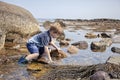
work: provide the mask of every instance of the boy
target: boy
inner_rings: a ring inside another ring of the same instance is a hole
[[[60,48],[59,48],[54,44],[53,39],[54,38],[60,37],[59,36],[63,31],[63,29],[59,26],[51,26],[49,30],[42,33],[37,34],[32,37],[28,40],[26,45],[28,50],[31,54],[30,54],[25,57],[21,57],[18,61],[19,64],[24,64],[29,63],[27,62],[33,59],[37,59],[45,55],[48,57],[48,62],[46,63],[50,63],[53,62],[51,58],[49,48],[48,49],[49,43],[51,45],[58,50],[60,50]]]

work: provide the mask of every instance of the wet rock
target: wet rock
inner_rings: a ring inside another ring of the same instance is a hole
[[[17,47],[16,46],[20,45],[20,44],[22,40],[21,35],[14,33],[10,32],[9,34],[6,34],[5,47],[8,48],[12,48],[10,49],[14,48],[13,49],[16,47],[16,49],[19,49],[20,47],[19,48]]]
[[[111,38],[111,36],[106,33],[101,33],[101,37],[104,38]]]
[[[65,38],[65,34],[63,33],[56,39],[59,41],[66,39]]]
[[[120,43],[120,35],[114,35],[116,36],[112,38],[113,43]]]
[[[114,73],[109,73],[110,77],[113,78],[117,78],[119,76],[117,74],[113,72]]]
[[[117,28],[115,34],[120,34],[120,28]]]
[[[6,35],[1,32],[0,33],[0,51],[3,47],[4,48],[5,41]]]
[[[113,56],[109,57],[109,59],[105,62],[113,64],[118,65],[120,66],[120,56]]]
[[[40,62],[39,63],[45,64],[49,64],[49,61],[47,57],[42,57],[36,61]]]
[[[56,50],[52,50],[50,54],[51,54],[51,57],[57,59],[66,58],[67,57],[66,53],[61,50],[60,51]]]
[[[110,78],[108,74],[109,73],[107,73],[103,71],[98,71],[95,73],[91,76],[90,75],[90,80],[110,80]]]
[[[120,48],[116,47],[112,47],[111,50],[111,51],[116,53],[120,53]]]
[[[61,40],[59,44],[61,45],[59,46],[68,46],[69,45],[69,41],[63,40]]]
[[[102,43],[98,42],[92,42],[91,45],[91,50],[94,52],[104,52],[106,49],[106,45]]]
[[[23,53],[29,53],[27,49],[28,48],[20,48],[17,50]]]
[[[100,43],[107,46],[107,47],[111,46],[112,42],[112,39],[110,38],[104,38],[98,42],[100,42]]]
[[[61,66],[56,68],[49,73],[42,77],[41,78],[40,80],[48,80],[48,78],[52,80],[56,80],[54,79],[59,80],[64,80],[62,79],[68,80],[66,79],[70,80],[68,79],[72,80],[70,79],[75,80],[79,79],[82,80],[89,80],[88,78],[92,75],[96,74],[98,75],[98,72],[101,71],[103,71],[99,73],[101,75],[106,78],[109,77],[108,74],[111,73],[112,77],[114,73],[114,75],[118,75],[113,78],[116,79],[120,79],[119,76],[120,68],[119,68],[120,66],[117,66],[113,64],[108,64],[108,63],[106,64],[100,64],[88,66],[79,66],[71,65]],[[102,75],[105,73],[105,76]]]
[[[87,49],[88,47],[88,43],[85,41],[79,41],[71,44],[73,45],[80,49]]]
[[[72,40],[68,38],[64,39],[67,41],[71,41]]]
[[[71,45],[72,46],[69,46],[67,51],[72,54],[78,53],[79,49],[78,51],[78,47],[77,49],[76,47]]]
[[[92,33],[88,33],[84,36],[87,38],[91,38],[89,39],[93,38],[97,38],[97,35]]]
[[[37,78],[38,78],[44,75],[50,71],[51,69],[51,67],[50,66],[45,64],[42,64],[38,63],[40,64],[36,63],[30,63],[32,64],[28,64],[27,67],[27,71],[29,72]],[[36,80],[36,79],[35,78],[35,80]]]

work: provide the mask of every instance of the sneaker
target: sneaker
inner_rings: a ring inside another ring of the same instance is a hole
[[[23,56],[18,60],[18,64],[27,64],[29,62],[24,58],[27,56]]]

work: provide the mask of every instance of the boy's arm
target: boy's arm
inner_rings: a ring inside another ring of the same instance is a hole
[[[50,60],[51,63],[52,61],[50,54],[50,53],[47,46],[45,46],[46,52],[47,55],[49,60]]]
[[[53,41],[53,39],[50,43],[53,47],[57,49],[58,51],[61,50],[59,47],[57,47]]]

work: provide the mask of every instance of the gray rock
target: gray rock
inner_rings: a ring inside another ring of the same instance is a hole
[[[106,72],[102,71],[98,71],[95,73],[91,76],[90,75],[90,80],[110,80],[110,78],[108,74]]]
[[[106,45],[104,43],[98,42],[92,42],[91,45],[91,50],[94,52],[104,52],[106,49]]]
[[[85,41],[79,41],[71,44],[73,45],[80,49],[87,49],[88,47],[88,43]]]
[[[111,50],[111,51],[116,53],[120,53],[120,48],[116,47],[112,47]]]
[[[120,56],[110,56],[108,60],[105,62],[117,65],[120,65]]]

